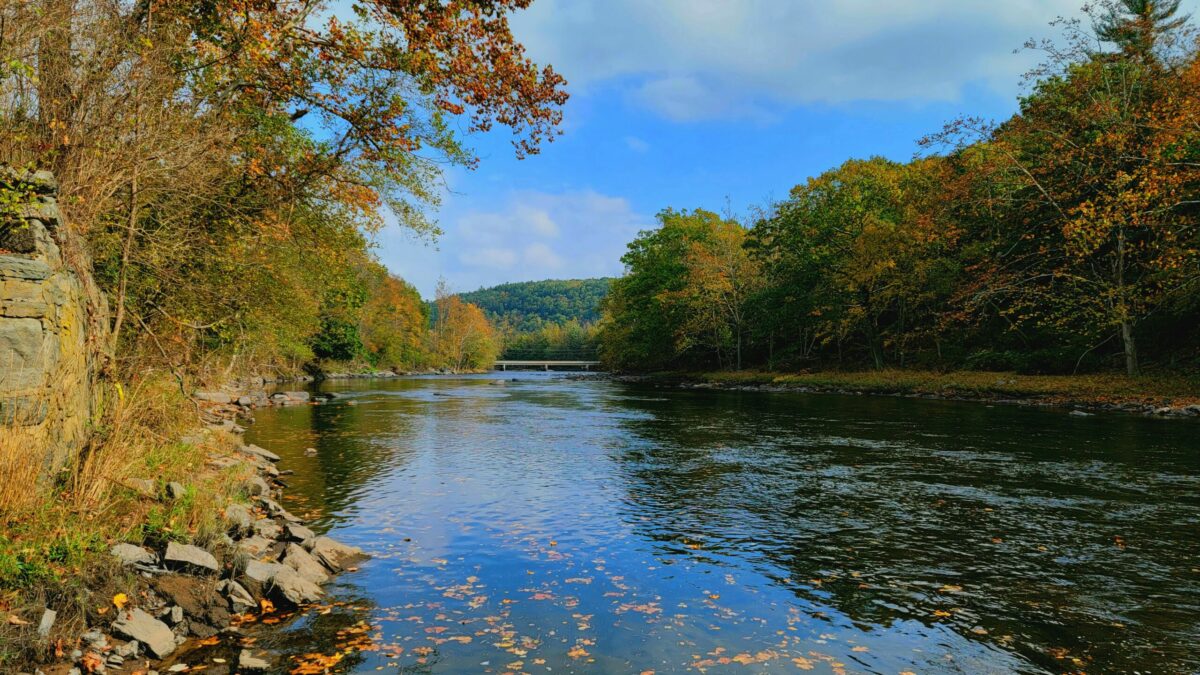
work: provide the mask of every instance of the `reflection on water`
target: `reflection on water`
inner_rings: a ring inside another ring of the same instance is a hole
[[[1200,666],[1200,427],[1193,422],[1120,416],[1070,417],[1061,412],[888,398],[650,390],[602,381],[580,381],[540,374],[327,383],[339,396],[332,404],[261,411],[248,439],[280,453],[291,470],[288,506],[376,556],[332,587],[334,608],[262,635],[263,644],[294,654],[336,650],[337,632],[366,619],[379,648],[344,659],[338,672],[784,672],[1011,672],[1114,671],[1193,672]]]

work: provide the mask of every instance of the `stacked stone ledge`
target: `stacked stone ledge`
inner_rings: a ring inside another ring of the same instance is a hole
[[[59,468],[83,443],[91,405],[94,358],[90,352],[88,331],[95,325],[106,325],[104,317],[98,324],[89,323],[87,293],[82,279],[65,264],[57,240],[64,225],[57,201],[57,183],[49,172],[28,173],[0,167],[0,434],[5,426],[23,426],[40,447],[30,447],[31,459],[41,464],[47,474]]]
[[[249,463],[256,471],[240,490],[250,503],[230,502],[221,513],[227,530],[222,540],[207,548],[173,541],[157,550],[130,543],[117,543],[110,552],[130,572],[142,576],[149,591],[117,612],[110,625],[91,628],[80,637],[80,648],[69,656],[80,665],[100,659],[110,669],[118,669],[129,659],[177,659],[176,663],[186,663],[186,651],[178,652],[191,638],[203,639],[226,632],[235,632],[234,615],[260,612],[266,599],[277,608],[297,608],[319,601],[323,595],[322,586],[339,573],[368,558],[362,550],[316,534],[276,501],[282,487],[272,479],[283,473],[276,466],[279,456],[255,445],[239,444],[237,454],[210,456],[209,467],[218,470]],[[239,656],[242,673],[278,665],[277,655],[259,650],[247,650]],[[174,499],[166,490],[161,498]]]

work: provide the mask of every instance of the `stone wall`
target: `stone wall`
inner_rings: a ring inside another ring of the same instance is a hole
[[[78,275],[67,267],[55,237],[63,223],[56,199],[57,183],[48,172],[20,173],[0,168],[0,434],[19,426],[29,446],[29,460],[41,464],[43,476],[58,469],[83,445],[91,414],[94,361],[87,334],[89,323],[87,295]]]

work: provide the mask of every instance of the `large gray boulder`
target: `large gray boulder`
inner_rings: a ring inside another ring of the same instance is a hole
[[[315,583],[306,579],[298,572],[290,567],[282,567],[271,579],[270,588],[274,596],[294,605],[300,605],[318,601],[323,594],[321,588]]]
[[[220,404],[228,404],[232,402],[233,398],[230,394],[222,392],[209,392],[197,391],[192,395],[196,400]]]
[[[329,537],[321,536],[308,541],[304,545],[314,557],[327,567],[331,571],[336,573],[369,557],[366,553],[359,548],[343,544]]]
[[[112,630],[117,634],[146,646],[153,655],[158,658],[164,658],[175,650],[176,644],[174,635],[169,627],[165,624],[139,608],[132,608],[120,612],[112,626]]]
[[[172,568],[203,573],[212,572],[218,572],[220,568],[218,561],[212,554],[205,550],[196,546],[169,542],[163,557],[164,562],[167,566]]]
[[[310,529],[302,525],[295,523],[285,523],[284,528],[286,538],[293,541],[301,542],[316,538],[315,533]]]
[[[323,566],[316,558],[299,546],[293,543],[288,545],[282,562],[285,566],[290,567],[307,580],[316,584],[323,584],[328,580],[329,576]]]

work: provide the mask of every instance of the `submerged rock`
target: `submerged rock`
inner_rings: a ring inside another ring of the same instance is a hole
[[[243,649],[240,653],[238,659],[238,668],[240,672],[262,672],[271,668],[274,663],[274,658],[270,653],[261,651],[253,652],[249,649]]]

